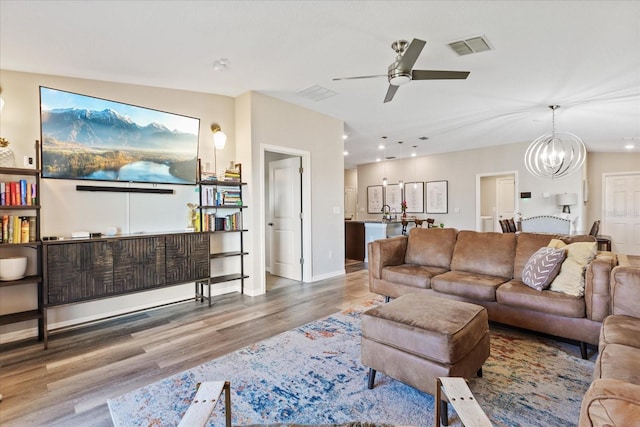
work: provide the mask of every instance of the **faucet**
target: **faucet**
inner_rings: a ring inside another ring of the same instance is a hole
[[[381,211],[383,215],[382,216],[382,221],[389,220],[391,216],[390,213],[391,209],[389,205],[385,204],[384,206],[383,204]],[[385,210],[386,207],[386,212]]]

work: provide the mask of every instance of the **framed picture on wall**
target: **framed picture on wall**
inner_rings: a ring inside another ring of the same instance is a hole
[[[405,199],[407,203],[407,213],[420,213],[424,212],[424,182],[409,182],[404,184],[404,189]]]
[[[389,205],[389,209],[394,212],[400,212],[401,210],[402,195],[401,188],[399,184],[387,184],[385,191],[385,200],[387,205]]]
[[[438,181],[426,182],[426,213],[448,213],[448,181]]]
[[[382,185],[377,185],[373,186],[367,186],[367,213],[381,213],[384,202],[383,204],[383,189]]]

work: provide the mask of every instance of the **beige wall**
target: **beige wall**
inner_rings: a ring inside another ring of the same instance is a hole
[[[596,153],[588,153],[587,162],[588,201],[586,205],[588,229],[595,220],[602,220],[603,198],[603,175],[628,172],[633,172],[640,173],[640,152],[606,153],[594,152]]]
[[[582,198],[582,179],[580,173],[557,180],[548,180],[537,178],[527,172],[523,162],[524,154],[529,143],[519,143],[405,159],[395,160],[358,166],[358,218],[380,218],[380,214],[367,214],[367,186],[381,184],[383,176],[387,177],[390,183],[395,183],[402,179],[406,182],[415,181],[431,181],[448,180],[448,214],[418,214],[419,217],[429,217],[450,227],[476,230],[481,209],[476,210],[476,185],[479,175],[497,174],[511,172],[516,173],[516,185],[517,193],[528,191],[532,193],[532,199],[516,199],[516,211],[522,212],[523,217],[560,212],[560,208],[554,204],[554,197],[544,197],[544,193],[554,194],[568,192],[575,192]],[[581,205],[571,210],[578,215],[577,230],[584,230],[584,216]]]

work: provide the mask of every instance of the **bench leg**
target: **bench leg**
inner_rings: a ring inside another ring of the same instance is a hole
[[[580,350],[582,359],[587,360],[588,360],[588,357],[587,346],[586,342],[580,342]]]
[[[442,400],[440,402],[441,409],[440,414],[440,418],[442,426],[448,426],[448,405],[446,401]]]
[[[371,368],[369,369],[368,380],[368,387],[369,389],[373,389],[375,380],[376,370],[375,370]]]

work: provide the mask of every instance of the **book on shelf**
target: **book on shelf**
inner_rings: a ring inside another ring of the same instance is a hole
[[[0,242],[3,243],[13,244],[18,243],[28,243],[36,241],[36,216],[30,216],[3,215],[1,219],[2,225],[0,231]]]
[[[0,206],[33,206],[37,204],[37,187],[35,183],[30,183],[23,179],[18,181],[0,182]]]

